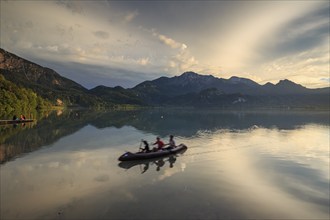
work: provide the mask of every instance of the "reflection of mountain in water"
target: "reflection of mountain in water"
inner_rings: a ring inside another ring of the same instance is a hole
[[[91,124],[97,128],[114,127],[119,128],[125,126],[131,126],[143,132],[149,133],[161,136],[166,136],[170,134],[187,137],[193,136],[200,131],[208,130],[213,131],[220,129],[239,130],[248,129],[256,125],[259,127],[285,129],[294,129],[297,127],[313,123],[329,126],[329,116],[327,112],[295,112],[287,111],[259,112],[237,111],[233,112],[227,111],[208,110],[176,109],[148,109],[150,110],[128,111],[98,112],[94,111],[67,111],[62,114],[58,115],[54,113],[40,119],[32,126],[23,127],[19,126],[15,127],[9,126],[0,126],[1,135],[0,140],[0,163],[3,163],[25,153],[34,151],[44,146],[50,145],[65,136],[73,134],[85,126]]]
[[[166,136],[171,133],[177,136],[184,136],[189,137],[194,135],[201,130],[216,130],[220,129],[239,130],[245,130],[255,126],[267,128],[274,128],[290,130],[304,125],[313,123],[318,124],[329,125],[329,116],[327,112],[311,112],[271,111],[262,112],[250,111],[238,111],[232,112],[228,111],[204,110],[197,111],[199,110],[184,109],[180,110],[162,109],[153,109],[155,110],[137,111],[128,113],[126,112],[113,112],[104,114],[90,123],[98,128],[111,127],[111,126],[120,127],[127,125],[133,126],[139,130],[161,136]]]

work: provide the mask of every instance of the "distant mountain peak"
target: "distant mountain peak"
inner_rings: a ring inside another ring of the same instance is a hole
[[[189,71],[191,72],[185,72],[180,76],[179,76],[180,78],[191,79],[196,79],[202,76],[203,75],[196,74],[198,73],[193,72]]]
[[[287,79],[283,79],[285,80],[280,80],[276,85],[276,86],[287,87],[295,87],[306,88],[301,85],[293,82]]]
[[[230,80],[235,80],[240,79],[242,78],[235,76],[233,76],[228,79]]]
[[[227,80],[229,81],[229,82],[233,84],[244,84],[250,86],[259,86],[259,84],[255,82],[254,81],[247,78],[237,77],[238,76],[233,76]]]
[[[192,81],[199,80],[204,80],[219,79],[217,78],[212,75],[203,75],[190,71],[189,72],[185,72],[179,76],[174,77],[176,78],[180,78],[186,80]]]
[[[184,72],[181,76],[195,76],[200,75],[196,73],[191,71],[186,71],[188,72]]]
[[[277,85],[282,84],[297,84],[287,79],[283,79],[285,80],[280,80],[277,84]]]
[[[231,81],[248,81],[246,80],[251,81],[253,81],[247,78],[240,77],[236,76],[233,76],[228,79]]]

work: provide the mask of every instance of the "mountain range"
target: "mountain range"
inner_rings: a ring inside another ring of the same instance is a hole
[[[317,89],[310,89],[285,79],[276,84],[268,83],[261,85],[249,79],[235,76],[228,79],[218,78],[211,75],[202,75],[192,72],[185,72],[179,76],[169,77],[161,77],[157,79],[149,81],[145,81],[132,88],[126,89],[120,86],[110,87],[100,85],[92,89],[87,89],[81,85],[69,79],[62,76],[53,70],[39,65],[24,59],[0,48],[0,73],[7,80],[21,87],[32,89],[36,93],[56,105],[92,107],[113,107],[123,105],[154,106],[176,106],[211,107],[290,107],[329,108],[329,87]]]

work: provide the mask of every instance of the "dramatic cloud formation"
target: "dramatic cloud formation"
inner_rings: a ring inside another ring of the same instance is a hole
[[[179,75],[186,71],[193,71],[203,74],[211,74],[228,79],[233,75],[250,78],[261,84],[268,82],[276,83],[281,79],[287,78],[310,88],[329,86],[329,1],[176,1],[59,1],[1,1],[0,47],[44,66],[52,68],[64,76],[74,80],[89,88],[99,85],[132,87],[143,81],[165,76]]]

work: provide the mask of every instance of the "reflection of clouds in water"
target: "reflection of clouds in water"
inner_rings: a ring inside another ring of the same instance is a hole
[[[229,160],[215,162],[215,166],[221,166],[224,175],[221,176],[219,181],[225,179],[226,181],[235,185],[235,193],[237,201],[237,206],[241,208],[243,212],[251,212],[257,214],[258,218],[293,218],[308,219],[323,218],[326,216],[326,212],[321,212],[318,210],[317,203],[309,204],[305,203],[305,199],[294,197],[275,182],[270,177],[274,175],[283,178],[284,181],[288,181],[293,189],[300,191],[304,183],[295,184],[290,182],[291,178],[281,171],[276,171],[269,169],[263,164],[258,163],[260,159],[258,155],[251,156],[249,152],[241,151],[228,151],[225,155]],[[315,184],[314,179],[311,184]],[[269,163],[266,159],[264,162]],[[323,189],[323,193],[327,190]],[[290,164],[293,166],[296,164]]]
[[[73,152],[71,155],[71,160],[74,161],[75,165],[79,168],[83,166],[85,163],[86,165],[87,157],[88,157],[86,152]],[[64,154],[63,156],[65,156]]]
[[[319,170],[316,170],[305,165],[294,161],[290,161],[286,159],[273,157],[274,156],[267,156],[255,165],[260,167],[260,172],[263,172],[263,176],[270,182],[276,185],[277,188],[282,190],[288,193],[297,198],[297,200],[304,201],[322,206],[327,210],[329,203],[329,182]]]
[[[165,170],[164,170],[162,174],[156,177],[153,181],[154,182],[162,181],[167,178],[172,176],[177,173],[181,171],[177,169],[167,169]]]
[[[59,162],[50,162],[48,165],[49,168],[58,168],[60,164]]]
[[[278,218],[282,216],[286,218],[322,218],[327,217],[327,207],[329,203],[329,188],[329,160],[327,152],[329,152],[329,131],[327,126],[308,125],[292,130],[280,130],[276,128],[270,129],[253,127],[252,129],[234,131],[224,130],[200,132],[198,136],[184,141],[191,147],[189,153],[184,156],[189,156],[189,166],[203,162],[215,165],[207,167],[221,167],[223,174],[219,176],[220,180],[224,179],[230,183],[235,184],[235,195],[240,195],[237,206],[242,206],[243,211],[262,214],[264,212],[264,217],[271,217]],[[263,211],[256,210],[256,206]]]
[[[182,172],[185,171],[186,167],[186,163],[181,163],[181,170]]]
[[[190,152],[187,154],[192,154],[196,151],[196,154],[202,154],[201,149],[207,153],[216,152],[245,149],[248,148],[252,151],[263,152],[270,153],[274,155],[278,155],[296,161],[303,164],[305,163],[319,170],[326,171],[325,175],[329,176],[328,168],[329,164],[328,154],[323,153],[326,151],[328,152],[329,146],[330,136],[328,127],[312,125],[308,125],[294,130],[284,130],[260,128],[256,128],[245,130],[234,131],[226,130],[218,130],[214,132],[203,132],[197,137],[185,140],[184,141],[189,146]]]
[[[1,167],[1,201],[2,208],[23,218],[36,218],[39,214],[51,219],[49,212],[60,210],[62,218],[83,216],[90,217],[123,217],[123,211],[127,211],[131,219],[135,219],[137,210],[143,217],[147,216],[146,212],[141,214],[141,210],[146,211],[152,206],[156,209],[153,213],[156,219],[160,214],[169,215],[167,210],[163,210],[164,206],[178,209],[178,213],[182,213],[182,207],[186,210],[191,210],[188,215],[192,218],[211,212],[216,220],[224,211],[233,214],[226,217],[272,218],[287,218],[327,218],[325,206],[328,201],[326,197],[330,192],[327,188],[329,167],[328,151],[329,141],[328,127],[310,125],[292,130],[257,128],[238,130],[207,130],[189,138],[177,137],[177,142],[188,145],[188,151],[178,157],[172,169],[167,161],[157,173],[155,165],[149,167],[148,171],[142,175],[140,167],[136,166],[129,172],[118,167],[117,157],[129,146],[133,149],[133,145],[144,136],[151,140],[155,139],[152,134],[143,134],[129,127],[120,128],[108,138],[113,129],[97,130],[89,126],[70,136],[64,138],[49,148],[45,148],[8,163]],[[151,205],[150,202],[165,195],[170,199]],[[124,137],[128,132],[132,133],[127,141]],[[35,205],[29,201],[39,201]],[[185,218],[184,214],[176,214]],[[79,142],[74,141],[78,138]]]
[[[130,201],[137,201],[137,197],[131,192],[127,190],[118,190],[120,191],[116,191],[118,192],[125,198]]]
[[[329,129],[321,126],[317,127],[312,125],[310,126],[305,126],[301,128],[294,130],[287,131],[270,130],[261,130],[256,133],[256,136],[259,137],[260,143],[268,143],[258,148],[259,152],[272,155],[279,158],[283,158],[283,160],[287,160],[296,162],[298,164],[302,164],[310,167],[321,172],[329,179],[329,142],[330,138]],[[324,153],[328,151],[328,154]]]
[[[105,174],[106,175],[100,175],[94,178],[95,181],[100,182],[104,182],[109,181],[110,177],[109,179],[109,175]]]
[[[18,216],[24,212],[24,218],[31,219],[40,213],[47,213],[49,210],[64,204],[72,205],[70,198],[75,198],[79,200],[105,188],[109,188],[109,181],[111,175],[111,187],[120,186],[121,180],[111,167],[109,159],[109,149],[99,149],[88,151],[77,152],[73,151],[71,152],[61,151],[48,153],[48,151],[54,149],[45,149],[34,154],[30,154],[15,163],[7,163],[6,173],[1,170],[1,200],[2,208],[8,210],[15,210]],[[38,201],[38,207],[29,201]],[[15,203],[15,207],[10,205]],[[19,195],[19,200],[16,199]],[[5,202],[2,201],[6,198]]]
[[[163,180],[172,176],[176,174],[184,171],[183,167],[185,167],[185,165],[186,164],[182,163],[179,165],[180,164],[176,164],[171,168],[166,168],[164,169],[162,174],[158,176],[156,176],[156,178],[152,181],[154,182],[163,181]]]

